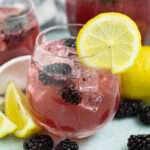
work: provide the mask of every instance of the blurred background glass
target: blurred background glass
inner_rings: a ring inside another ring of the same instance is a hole
[[[1,65],[9,60],[19,56],[22,56],[32,54],[35,42],[36,37],[39,31],[39,28],[37,20],[34,13],[34,8],[33,3],[29,0],[0,0],[0,65]]]
[[[100,13],[107,12],[118,12],[123,13],[127,15],[133,19],[135,21],[139,28],[142,36],[142,40],[143,44],[150,44],[150,0],[66,0],[66,11],[69,24],[70,23],[83,23],[83,24],[90,19]]]
[[[142,36],[142,40],[143,44],[148,45],[150,45],[150,0],[34,0],[36,5],[36,13],[40,24],[42,28],[43,29],[49,26],[55,25],[58,24],[75,23],[81,23],[83,24],[93,17],[100,13],[107,12],[118,12],[123,13],[127,15],[133,19],[137,24],[140,30]]]

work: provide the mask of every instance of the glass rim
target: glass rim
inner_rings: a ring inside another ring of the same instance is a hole
[[[83,27],[84,24],[72,23],[73,24],[68,24],[56,25],[49,27],[46,29],[45,29],[38,34],[36,40],[35,44],[38,49],[40,49],[40,50],[45,52],[46,53],[50,55],[54,55],[52,56],[63,58],[72,59],[72,58],[65,56],[63,56],[57,55],[44,49],[39,42],[39,38],[45,34],[53,30],[58,29],[69,27],[75,27],[73,26]],[[79,59],[84,59],[92,57],[98,55],[96,54],[93,55],[80,57],[78,56]]]
[[[25,0],[28,1],[30,5],[30,9],[28,10],[24,13],[18,16],[13,16],[13,18],[10,18],[11,20],[23,18],[24,17],[31,13],[34,9],[35,8],[34,4],[32,0]],[[4,6],[2,5],[0,5],[0,6]],[[7,5],[6,6],[7,8]],[[9,6],[8,5],[8,7],[9,7]],[[14,8],[15,8],[15,7],[14,6]]]

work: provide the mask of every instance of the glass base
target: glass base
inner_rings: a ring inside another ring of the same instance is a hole
[[[55,135],[64,137],[73,138],[83,138],[88,137],[94,134],[98,129],[96,128],[95,130],[91,130],[87,132],[66,132],[58,130],[57,130],[54,128],[52,128],[46,125],[41,122],[37,122],[43,127],[44,127],[44,129],[50,133],[54,134]]]

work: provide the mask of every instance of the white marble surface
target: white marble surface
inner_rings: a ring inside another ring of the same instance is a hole
[[[76,141],[79,143],[80,149],[78,150],[128,150],[127,145],[126,147],[128,137],[132,134],[147,134],[150,132],[150,128],[149,126],[145,126],[139,123],[137,119],[129,118],[131,119],[115,120],[114,120],[102,129],[101,129],[94,135],[88,138]],[[15,136],[10,135],[1,140],[0,141],[0,149],[5,150],[23,150],[23,145],[22,147],[23,139],[19,139],[14,137]]]

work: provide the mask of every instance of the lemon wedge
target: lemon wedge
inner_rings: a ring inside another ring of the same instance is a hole
[[[1,112],[0,113],[0,138],[2,138],[11,133],[12,133],[16,130],[17,126],[13,123]]]
[[[40,127],[36,125],[28,111],[28,105],[27,100],[23,93],[21,91],[16,85],[14,82],[10,81],[7,85],[6,87],[5,96],[5,113],[8,118],[17,126],[17,130],[14,133],[14,135],[18,137],[25,138],[35,134],[40,131]]]
[[[128,68],[133,65],[141,47],[141,36],[136,24],[127,16],[119,13],[115,13],[114,12],[110,13],[103,13],[95,17],[87,22],[79,32],[79,33],[77,37],[77,52],[82,61],[86,66],[94,68],[108,68],[112,70],[112,73],[119,73],[123,72]]]

